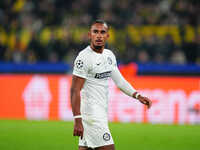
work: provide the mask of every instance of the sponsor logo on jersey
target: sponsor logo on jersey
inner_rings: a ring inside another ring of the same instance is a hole
[[[100,79],[106,78],[111,76],[111,71],[107,71],[107,72],[100,73],[96,73],[95,78]]]
[[[104,133],[103,138],[105,141],[109,141],[110,139],[110,134],[108,133]]]

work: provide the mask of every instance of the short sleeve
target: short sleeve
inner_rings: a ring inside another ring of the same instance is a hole
[[[117,63],[115,55],[114,56],[113,52],[111,52],[112,64],[113,68],[117,67]]]
[[[74,63],[73,71],[73,75],[80,76],[78,77],[86,78],[88,73],[88,65],[85,57],[84,57],[80,55],[78,55],[75,60]]]

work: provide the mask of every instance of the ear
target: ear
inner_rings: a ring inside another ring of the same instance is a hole
[[[108,32],[107,31],[106,40],[110,37],[108,36],[110,36]]]
[[[110,36],[109,31],[107,34],[107,38],[111,37]]]
[[[88,34],[88,38],[91,39],[91,32],[89,30]]]

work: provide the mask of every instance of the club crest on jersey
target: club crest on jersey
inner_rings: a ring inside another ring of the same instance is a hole
[[[103,138],[105,141],[109,141],[110,139],[110,134],[108,133],[104,133]]]
[[[112,63],[112,59],[109,57],[107,57],[107,61],[110,66]]]
[[[107,71],[107,72],[100,73],[96,73],[95,78],[100,79],[106,78],[111,76],[111,71]]]
[[[80,69],[83,67],[83,61],[81,60],[77,60],[76,65],[77,68]]]

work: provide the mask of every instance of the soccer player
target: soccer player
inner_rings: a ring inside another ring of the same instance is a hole
[[[139,94],[123,77],[119,71],[117,65],[116,59],[113,53],[109,50],[104,48],[106,41],[109,36],[108,32],[109,28],[105,21],[97,20],[90,25],[90,30],[88,34],[90,41],[90,45],[81,51],[78,55],[74,63],[74,67],[73,71],[71,91],[71,102],[74,119],[74,127],[73,136],[79,136],[79,150],[88,150],[92,149],[99,150],[115,150],[114,143],[110,131],[108,127],[108,80],[110,76],[118,88],[126,94],[138,100],[149,108],[150,108],[152,103],[150,99]]]

